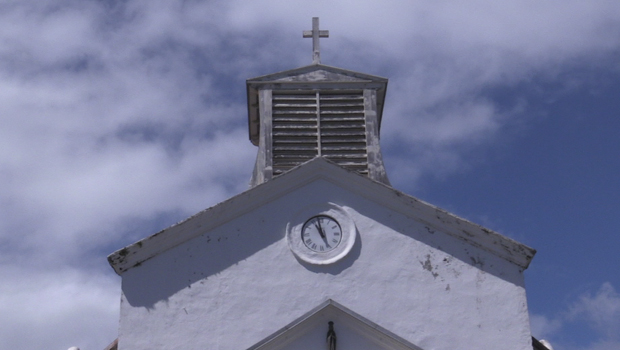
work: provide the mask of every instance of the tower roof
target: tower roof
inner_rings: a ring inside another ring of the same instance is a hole
[[[258,146],[259,142],[260,119],[259,108],[259,89],[264,88],[276,90],[322,90],[373,89],[377,91],[377,120],[380,127],[388,79],[381,77],[353,71],[321,64],[314,64],[306,66],[266,75],[246,80],[248,112],[249,138],[254,145]]]

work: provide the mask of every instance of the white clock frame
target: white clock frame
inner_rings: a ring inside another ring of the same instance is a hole
[[[333,203],[323,203],[310,205],[303,208],[293,216],[293,218],[287,223],[286,236],[289,247],[295,256],[301,260],[316,265],[323,265],[332,264],[344,258],[351,250],[355,242],[357,234],[357,230],[354,222],[347,210],[340,206]],[[330,251],[326,252],[317,252],[312,250],[305,245],[302,239],[302,229],[305,223],[310,219],[321,214],[332,218],[337,221],[341,228],[342,234],[342,238],[337,247]]]

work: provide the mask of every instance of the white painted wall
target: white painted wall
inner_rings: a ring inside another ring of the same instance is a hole
[[[483,349],[532,350],[522,270],[512,263],[426,226],[415,219],[393,212],[324,180],[316,180],[274,201],[155,257],[123,273],[119,349],[244,349],[253,345],[330,298],[403,338],[426,350]],[[299,262],[288,248],[285,236],[287,221],[304,206],[328,201],[348,208],[358,227],[357,243],[349,255],[333,265],[317,266]],[[347,343],[339,342],[339,350],[351,349]]]

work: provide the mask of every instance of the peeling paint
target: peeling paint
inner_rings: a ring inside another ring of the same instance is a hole
[[[521,335],[529,331],[527,309],[520,306],[525,298],[521,275],[517,273],[518,266],[497,256],[498,244],[494,253],[469,244],[460,237],[465,235],[454,227],[441,226],[434,221],[423,222],[409,212],[395,210],[375,201],[360,200],[358,193],[351,193],[331,182],[317,180],[266,204],[259,195],[250,199],[262,205],[240,213],[228,207],[215,211],[218,215],[195,218],[210,231],[197,232],[182,244],[169,249],[170,241],[197,227],[196,222],[187,222],[182,230],[174,229],[159,238],[160,242],[145,242],[139,250],[137,244],[128,248],[123,270],[139,261],[148,261],[138,269],[122,274],[123,300],[120,331],[125,348],[148,350],[153,341],[163,344],[189,339],[207,349],[246,349],[289,322],[292,314],[299,314],[331,296],[378,323],[391,325],[390,330],[413,342],[423,342],[426,349],[449,350],[454,343],[467,344],[467,348],[482,349],[502,342],[517,345],[504,348],[512,350],[525,350],[524,344],[532,339]],[[361,244],[341,263],[319,267],[302,265],[293,257],[281,232],[287,218],[299,210],[296,205],[309,194],[341,199],[355,219]],[[450,328],[450,345],[442,335],[425,344],[423,339],[430,330],[435,334],[444,334]],[[211,225],[210,220],[222,220],[221,214],[236,216],[224,225]],[[159,244],[162,252],[150,258],[147,252]],[[432,212],[419,214],[426,220],[432,220]],[[470,228],[477,236],[472,242],[485,235]],[[270,195],[259,188],[254,194]],[[506,271],[506,277],[498,276],[498,270]],[[481,263],[488,272],[479,273]],[[467,222],[461,221],[461,228],[468,228]],[[477,324],[482,324],[484,330],[478,330]],[[267,213],[278,213],[270,218]]]
[[[475,235],[471,233],[466,230],[463,230],[461,231],[469,237],[473,237],[471,238],[475,237]]]
[[[431,257],[429,253],[426,257],[426,261],[422,262],[421,260],[420,263],[424,269],[430,272],[433,276],[435,278],[439,276],[438,273],[437,273],[433,271],[433,267],[431,261]]]
[[[470,257],[471,260],[474,266],[479,266],[477,267],[483,268],[484,266],[484,261],[479,257]]]
[[[459,219],[441,209],[402,193],[388,186],[371,180],[366,177],[348,172],[335,164],[321,158],[315,159],[287,173],[217,205],[202,211],[187,219],[123,249],[111,254],[111,259],[108,260],[117,273],[125,271],[138,261],[145,261],[175,246],[204,233],[230,220],[235,216],[261,206],[289,192],[291,188],[299,188],[310,184],[315,180],[326,180],[335,184],[345,190],[363,194],[365,198],[421,223],[427,227],[426,231],[450,235],[475,247],[490,252],[523,268],[527,268],[536,251],[511,239],[463,219]]]

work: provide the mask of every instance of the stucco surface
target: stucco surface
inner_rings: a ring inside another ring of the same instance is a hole
[[[332,299],[399,336],[426,350],[494,348],[501,344],[502,349],[532,349],[522,271],[519,266],[426,225],[424,218],[406,217],[323,179],[318,179],[188,241],[164,252],[123,273],[119,349],[244,349],[250,347],[326,300]],[[304,206],[330,202],[344,207],[355,221],[358,236],[352,251],[342,260],[332,265],[318,266],[298,261],[290,251],[285,238],[286,224]],[[339,342],[338,350],[352,349],[353,344]]]

